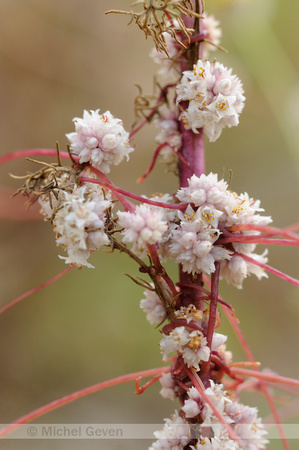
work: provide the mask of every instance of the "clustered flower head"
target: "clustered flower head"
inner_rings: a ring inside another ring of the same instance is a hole
[[[229,127],[236,126],[239,122],[239,116],[243,109],[245,100],[243,87],[241,82],[236,75],[232,75],[231,69],[228,69],[218,62],[209,63],[211,62],[199,59],[192,71],[185,71],[180,83],[177,87],[177,102],[181,103],[181,107],[182,111],[180,117],[186,129],[190,129],[197,134],[199,129],[203,128],[210,141],[213,142],[218,139],[224,127]],[[180,102],[187,102],[186,106]]]
[[[244,280],[249,274],[254,274],[259,278],[267,276],[261,267],[245,259],[242,254],[251,258],[264,265],[267,261],[267,250],[261,255],[255,254],[256,243],[240,243],[232,241],[229,245],[221,244],[221,238],[228,234],[238,240],[238,236],[259,235],[260,231],[237,231],[233,233],[228,230],[234,225],[267,225],[272,221],[270,217],[258,214],[263,210],[260,206],[260,201],[250,198],[247,193],[238,195],[228,190],[227,183],[223,180],[218,181],[218,175],[211,173],[207,175],[203,174],[199,177],[193,175],[188,181],[188,186],[179,189],[176,196],[181,202],[189,204],[184,212],[178,212],[177,220],[170,229],[167,240],[164,245],[164,255],[174,258],[176,262],[181,264],[184,271],[193,275],[202,272],[209,274],[215,272],[215,262],[221,262],[221,269],[220,276],[240,289]]]
[[[241,447],[237,441],[230,438],[226,429],[220,421],[211,407],[205,401],[200,392],[194,387],[190,388],[180,414],[176,410],[170,419],[165,419],[165,424],[163,430],[154,433],[157,439],[150,448],[150,450],[167,450],[182,449],[189,445],[191,450],[215,450],[224,449],[229,450],[233,449],[238,450],[262,450],[268,442],[265,438],[266,432],[260,418],[257,415],[257,408],[255,408],[243,405],[234,400],[229,398],[224,390],[222,384],[217,384],[210,380],[210,386],[204,392],[218,412],[230,426],[241,445]],[[164,380],[163,383],[171,383]]]
[[[146,313],[146,317],[149,323],[153,324],[162,322],[166,315],[166,311],[164,306],[161,300],[153,288],[153,290],[146,289],[144,293],[145,298],[140,301],[140,308]],[[154,288],[153,284],[150,285]]]
[[[105,173],[110,173],[110,165],[118,165],[125,157],[129,160],[129,155],[134,149],[130,146],[129,139],[129,133],[125,131],[122,121],[116,118],[108,111],[101,115],[98,110],[84,111],[83,118],[74,118],[75,126],[76,131],[66,135],[70,142],[73,154],[79,156],[79,163],[89,163],[96,168]]]
[[[136,207],[134,212],[125,211],[127,212],[118,211],[119,223],[124,229],[122,233],[123,235],[123,241],[133,243],[133,251],[141,254],[142,255],[146,254],[146,246],[156,244],[161,240],[164,233],[167,229],[167,223],[162,219],[163,214],[161,210],[153,209],[146,205],[141,205]]]
[[[213,352],[217,352],[219,347],[223,346],[226,341],[227,337],[219,333],[214,332],[210,349],[207,344],[207,340],[204,333],[207,328],[209,317],[209,312],[207,307],[204,311],[197,309],[192,303],[186,307],[182,307],[175,311],[175,315],[178,320],[183,320],[188,323],[180,326],[180,323],[172,329],[163,328],[163,336],[160,345],[161,350],[163,354],[163,360],[167,359],[170,353],[177,352],[181,355],[186,365],[195,369],[199,372],[200,370],[201,362],[209,360],[211,351]]]
[[[55,215],[53,221],[54,229],[56,236],[57,244],[62,246],[67,251],[68,257],[61,257],[67,263],[81,266],[94,267],[87,262],[91,252],[100,248],[101,246],[109,244],[109,239],[105,231],[106,211],[112,205],[107,192],[104,197],[103,190],[96,186],[85,185],[80,187],[75,186],[73,192],[69,193],[65,191],[61,191],[60,198],[60,206]]]

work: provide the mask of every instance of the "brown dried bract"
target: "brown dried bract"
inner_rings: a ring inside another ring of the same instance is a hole
[[[18,189],[14,195],[21,193],[28,197],[29,204],[32,204],[37,201],[40,196],[44,196],[49,197],[50,206],[52,195],[57,199],[59,190],[63,190],[71,192],[76,184],[78,184],[78,176],[82,169],[77,168],[66,167],[62,165],[59,155],[59,150],[57,147],[57,157],[58,161],[57,163],[49,164],[45,162],[38,161],[30,158],[26,158],[27,160],[42,166],[41,169],[33,173],[29,173],[23,176],[10,175],[14,178],[19,179],[25,179],[25,182],[22,187]]]
[[[167,32],[175,39],[178,44],[184,48],[187,48],[180,38],[181,33],[190,43],[190,37],[194,31],[193,29],[187,28],[181,16],[191,16],[201,18],[200,14],[193,10],[193,5],[191,0],[141,0],[134,3],[132,6],[139,5],[143,5],[143,9],[141,12],[114,10],[107,11],[106,14],[114,13],[119,14],[123,14],[131,16],[131,20],[129,24],[134,20],[139,27],[145,34],[146,37],[151,36],[155,44],[157,51],[164,52],[169,57],[165,39],[163,33]]]

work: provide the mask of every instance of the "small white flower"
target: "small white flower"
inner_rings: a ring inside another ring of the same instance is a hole
[[[225,343],[227,339],[227,336],[224,335],[219,333],[214,332],[213,334],[211,350],[213,351],[217,351],[217,349]]]
[[[203,174],[199,177],[193,175],[188,181],[188,186],[179,189],[176,196],[182,203],[192,203],[196,206],[207,206],[213,209],[223,209],[228,202],[229,196],[227,189],[227,183],[223,180],[218,181],[218,177],[217,174],[211,173],[208,175]]]
[[[233,429],[242,442],[245,450],[255,450],[264,449],[268,442],[265,438],[266,432],[260,418],[257,416],[258,412],[257,408],[244,405],[236,402],[232,402],[225,405],[225,412],[233,421]]]
[[[166,314],[165,308],[157,294],[153,291],[148,289],[144,291],[145,298],[140,301],[140,307],[146,314],[147,319],[150,324],[159,323],[165,318]]]
[[[264,277],[268,278],[268,276],[264,269],[261,267],[245,260],[242,256],[233,254],[232,258],[228,261],[223,260],[221,263],[220,276],[221,279],[226,279],[226,281],[230,283],[239,289],[242,289],[243,281],[247,276],[252,274],[256,275],[259,280]],[[267,263],[268,259],[266,256],[268,252],[267,249],[260,255],[253,253],[248,254],[251,258],[263,264]]]
[[[168,398],[172,400],[173,400],[177,397],[175,390],[176,384],[173,379],[171,373],[164,373],[160,379],[159,380],[162,386],[162,388],[160,391],[161,396],[164,398]]]
[[[161,240],[163,235],[167,230],[167,222],[162,220],[163,212],[157,209],[154,209],[146,205],[141,205],[136,207],[134,213],[130,212],[124,212],[118,211],[117,213],[119,217],[119,225],[125,229],[122,232],[124,242],[129,242],[133,243],[133,250],[144,255],[147,244],[152,245],[157,243]]]
[[[196,134],[200,128],[204,128],[206,134],[211,142],[215,141],[220,135],[224,127],[231,127],[239,124],[239,116],[244,106],[245,99],[242,84],[238,78],[231,73],[231,69],[228,69],[221,64],[217,62],[210,64],[209,61],[198,60],[192,71],[185,71],[181,81],[177,88],[177,102],[185,101],[189,102],[187,108],[181,113],[180,117],[186,129],[191,129]]]
[[[201,402],[201,397],[198,391],[195,387],[191,387],[188,392],[188,397],[189,397],[186,401],[185,399],[184,405],[182,408],[185,414],[186,418],[192,418],[198,416],[200,413],[201,409],[199,405],[199,402]]]
[[[193,274],[203,272],[210,274],[215,271],[215,261],[220,261],[224,259],[230,259],[230,251],[221,246],[213,246],[214,242],[218,239],[220,233],[217,227],[219,218],[223,213],[216,209],[212,210],[208,207],[199,207],[196,212],[189,206],[184,214],[178,213],[181,220],[180,224],[171,232],[171,239],[169,243],[169,254],[174,258],[176,262],[182,264],[183,271]]]
[[[79,266],[84,265],[88,267],[93,267],[87,261],[91,251],[97,249],[103,245],[109,245],[109,240],[104,230],[105,226],[105,212],[111,205],[111,201],[103,197],[102,191],[97,187],[92,188],[88,185],[80,187],[76,187],[71,194],[61,190],[61,200],[60,207],[56,213],[53,223],[57,238],[57,244],[63,246],[68,253],[68,257],[61,257],[66,263],[75,264]]]
[[[177,411],[174,412],[176,413],[172,415],[171,419],[165,419],[165,424],[162,431],[153,432],[155,436],[158,440],[152,444],[149,450],[179,450],[183,449],[187,446],[190,441],[191,437],[190,425],[182,418],[179,415]]]
[[[110,164],[117,165],[125,158],[129,159],[129,155],[134,149],[130,146],[129,139],[129,133],[125,131],[122,121],[116,118],[108,111],[100,116],[99,109],[95,111],[84,111],[83,118],[74,118],[75,126],[76,131],[65,135],[70,140],[72,153],[79,156],[79,163],[89,162],[91,165],[105,173],[110,173]]]
[[[209,360],[210,350],[207,345],[207,341],[202,332],[198,330],[194,330],[190,332],[183,326],[177,327],[168,335],[164,335],[160,343],[160,346],[163,353],[163,360],[167,359],[169,353],[176,351],[180,352],[184,360],[188,367],[193,367],[197,370],[199,370],[199,364],[201,361],[205,361]]]

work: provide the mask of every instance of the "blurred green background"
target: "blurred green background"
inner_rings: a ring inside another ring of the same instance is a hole
[[[117,117],[122,118],[127,130],[134,121],[133,101],[137,91],[133,83],[138,82],[148,94],[152,92],[152,76],[157,66],[147,57],[152,46],[135,26],[127,26],[128,17],[103,15],[110,8],[130,9],[129,0],[0,0],[0,154],[24,148],[54,148],[57,140],[63,150],[67,142],[65,133],[73,131],[72,117],[82,115],[83,109],[109,110]],[[89,385],[127,373],[162,366],[158,344],[160,336],[147,322],[138,305],[143,291],[122,274],[138,275],[137,267],[126,256],[101,251],[90,258],[96,269],[73,270],[62,279],[2,315],[0,331],[1,388],[0,423],[7,423],[48,402]],[[206,9],[222,22],[223,37],[222,44],[229,53],[215,52],[215,57],[233,70],[243,80],[247,101],[238,127],[225,131],[216,143],[207,145],[207,172],[214,171],[228,178],[229,170],[233,171],[232,189],[260,199],[267,215],[272,215],[275,225],[284,227],[298,221],[299,127],[299,76],[298,39],[299,2],[278,0],[206,0]],[[253,276],[245,281],[243,290],[237,290],[223,282],[220,289],[224,299],[234,306],[243,331],[258,361],[282,375],[299,379],[298,336],[299,302],[298,289],[271,275],[259,282]],[[27,290],[49,279],[66,267],[57,256],[63,251],[56,247],[51,225],[42,221],[28,222],[3,220],[0,225],[1,306]],[[135,396],[133,382],[85,398],[42,417],[38,423],[160,423],[179,405],[160,398],[158,383],[140,396]],[[149,196],[152,192],[174,192],[178,181],[161,164],[141,186],[135,180],[147,169],[154,147],[153,129],[149,127],[135,138],[136,149],[129,162],[112,168],[111,178],[119,187]],[[144,449],[150,444],[145,441],[2,441],[1,449],[81,449]],[[298,278],[298,250],[272,246],[268,263]],[[9,177],[8,172],[20,175],[35,168],[29,162],[15,161],[1,168],[1,185],[16,189],[20,184]],[[234,353],[234,360],[244,360],[244,353],[224,317],[219,331],[229,335],[228,346]],[[240,399],[251,405],[258,405],[263,418],[270,413],[262,397],[249,394]],[[176,267],[169,266],[169,273],[176,279]],[[271,448],[282,449],[282,443],[272,442]],[[283,419],[298,424],[298,417]]]

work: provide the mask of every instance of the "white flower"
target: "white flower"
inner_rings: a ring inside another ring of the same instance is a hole
[[[140,307],[146,314],[147,319],[150,324],[159,323],[165,318],[166,314],[165,308],[157,294],[153,291],[148,289],[144,291],[145,298],[140,301]]]
[[[105,173],[110,173],[110,164],[118,165],[125,157],[129,160],[129,154],[134,150],[129,143],[129,133],[125,131],[122,121],[116,118],[108,111],[100,116],[99,109],[95,111],[84,111],[83,118],[74,118],[75,126],[76,131],[66,135],[70,142],[72,152],[79,157],[79,163],[89,162],[91,165]]]
[[[125,229],[122,232],[124,242],[129,242],[133,243],[133,251],[137,251],[143,255],[146,249],[146,244],[153,245],[160,241],[167,228],[167,223],[162,218],[163,214],[160,210],[152,208],[146,205],[141,205],[136,207],[135,213],[129,212],[122,212],[118,211],[117,213],[119,217],[119,225]]]
[[[231,69],[228,69],[221,64],[217,62],[210,64],[209,61],[198,60],[192,71],[185,71],[181,81],[177,88],[177,102],[185,101],[189,102],[187,108],[181,113],[180,117],[186,129],[192,129],[193,132],[198,133],[198,129],[204,128],[206,134],[211,142],[215,141],[220,135],[224,127],[231,127],[239,124],[239,116],[244,106],[244,100],[242,84],[238,78],[231,73]]]
[[[191,439],[190,435],[191,433],[189,424],[183,419],[179,415],[177,411],[175,411],[175,414],[173,414],[171,419],[165,419],[165,424],[163,430],[155,432],[154,435],[158,440],[152,444],[149,450],[183,450],[187,446]]]
[[[223,436],[219,437],[215,437],[211,438],[211,440],[205,437],[200,437],[196,446],[191,446],[189,447],[193,450],[241,450],[241,449],[237,443],[229,438],[228,436],[223,433]]]
[[[227,339],[227,336],[224,335],[219,333],[214,332],[213,335],[211,349],[213,351],[217,351],[217,349],[225,343]]]
[[[228,202],[229,196],[227,189],[227,183],[223,180],[218,181],[218,177],[217,174],[211,173],[208,175],[203,174],[199,177],[193,175],[188,181],[188,186],[179,189],[176,196],[182,203],[192,203],[196,206],[207,206],[212,209],[214,208],[223,209]]]
[[[105,211],[111,206],[111,201],[104,198],[102,191],[97,187],[92,188],[88,185],[80,187],[75,187],[74,191],[70,194],[61,190],[61,199],[60,208],[57,212],[53,221],[54,228],[57,238],[57,244],[63,246],[68,253],[68,257],[61,257],[66,263],[75,264],[79,266],[84,265],[88,267],[93,267],[87,261],[91,251],[99,248],[100,246],[109,244],[109,240],[104,230],[105,226]]]
[[[266,432],[260,418],[257,415],[258,411],[256,407],[251,407],[235,402],[230,403],[225,405],[225,412],[233,421],[232,427],[237,436],[239,437],[242,442],[244,450],[253,450],[264,449],[268,442],[265,438]]]
[[[249,275],[253,274],[256,275],[259,280],[264,277],[268,278],[268,276],[264,269],[261,267],[245,260],[241,255],[235,255],[234,253],[230,260],[230,261],[221,261],[220,278],[222,279],[226,279],[226,281],[232,284],[239,289],[242,289],[243,280]],[[268,252],[267,249],[260,255],[253,253],[248,254],[251,258],[263,264],[267,263],[268,259],[266,256]]]
[[[210,379],[210,387],[205,390],[205,393],[209,398],[215,407],[221,414],[224,419],[231,427],[242,443],[240,448],[235,441],[231,441],[226,430],[214,413],[210,406],[206,404],[204,407],[203,414],[204,421],[201,425],[203,428],[208,427],[212,428],[214,436],[211,440],[211,449],[221,448],[230,450],[230,448],[237,449],[241,448],[244,450],[259,450],[264,449],[268,441],[265,438],[266,432],[261,422],[261,419],[257,417],[257,409],[252,407],[246,406],[238,403],[228,398],[222,384],[216,384]],[[196,449],[201,447],[197,444]],[[208,446],[202,448],[209,448]]]
[[[164,373],[159,380],[162,386],[162,388],[160,391],[161,396],[164,398],[168,398],[172,400],[174,400],[177,396],[175,391],[176,385],[176,384],[173,379],[171,373]]]
[[[191,387],[188,392],[188,397],[189,397],[186,401],[185,399],[184,405],[182,408],[185,414],[186,418],[192,418],[197,416],[200,414],[201,410],[199,403],[201,401],[201,397],[198,391],[195,387]]]
[[[217,227],[219,218],[223,213],[216,209],[212,210],[208,207],[199,207],[196,212],[189,206],[184,214],[178,213],[181,220],[180,224],[172,231],[171,238],[169,245],[169,254],[174,258],[176,262],[182,264],[183,271],[193,274],[203,272],[210,274],[215,271],[215,261],[220,261],[224,259],[230,259],[230,251],[223,247],[213,245],[218,238],[220,233]]]
[[[185,399],[184,405],[181,409],[184,411],[186,418],[193,418],[199,415],[201,410],[197,402],[193,400],[189,399],[187,399],[186,401]]]
[[[193,367],[197,370],[199,370],[199,364],[201,361],[205,361],[209,360],[210,350],[207,345],[207,341],[202,332],[198,330],[194,330],[189,333],[184,326],[179,327],[171,331],[169,335],[164,335],[160,343],[161,350],[163,351],[163,360],[167,359],[169,353],[176,351],[181,353],[185,363],[189,367]]]
[[[238,195],[234,192],[228,191],[227,196],[227,201],[224,206],[224,210],[225,214],[222,219],[225,225],[225,226],[229,227],[235,225],[246,224],[263,225],[267,225],[272,222],[271,217],[267,216],[263,216],[255,213],[264,211],[264,209],[260,207],[260,201],[249,197],[250,196],[246,193]]]
[[[219,412],[223,412],[224,408],[227,403],[231,403],[231,401],[226,395],[226,391],[223,391],[223,385],[221,384],[217,384],[212,380],[210,380],[210,387],[208,388],[204,391],[205,393]],[[212,414],[213,414],[212,410],[209,405],[205,405],[206,411],[207,412],[203,415],[205,416],[205,421],[207,421],[207,418]]]

